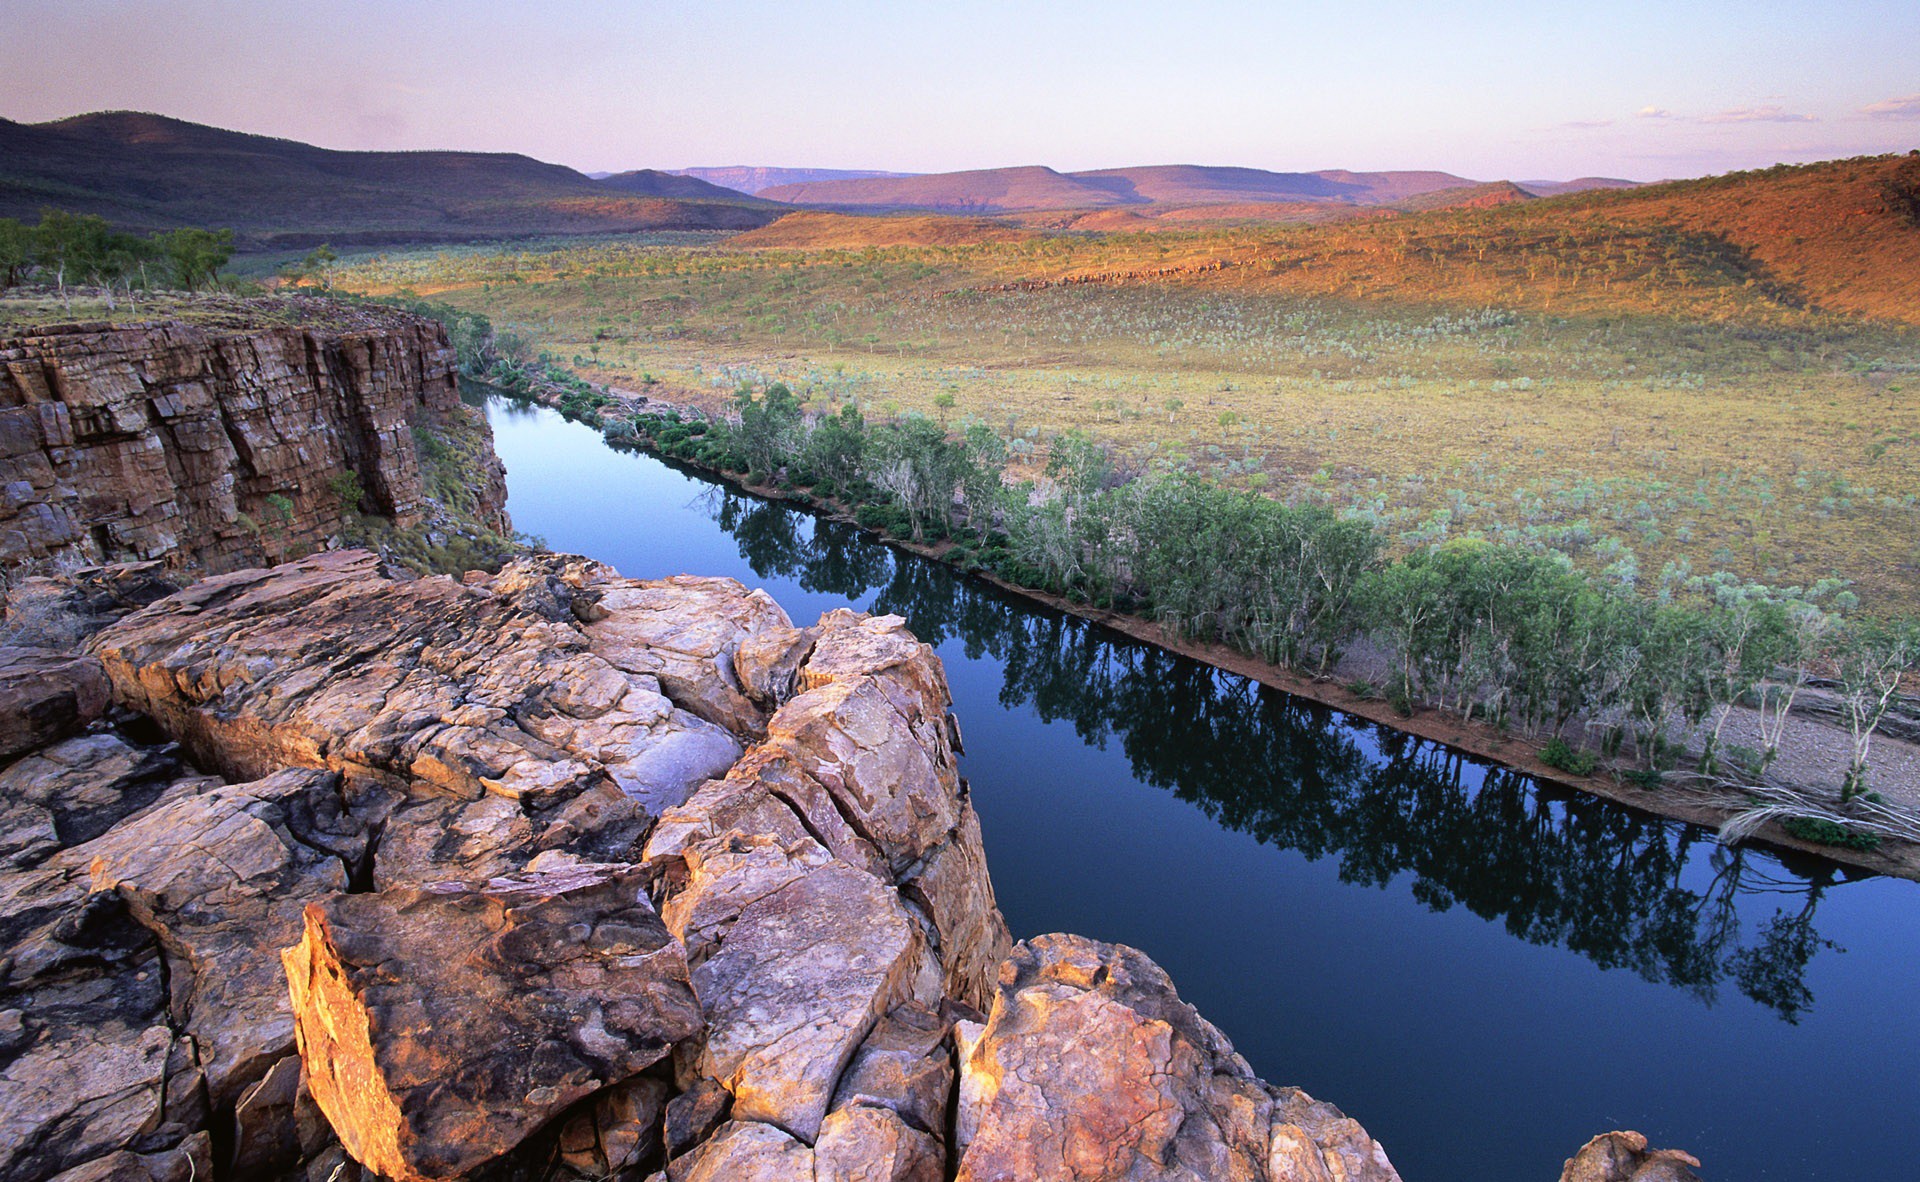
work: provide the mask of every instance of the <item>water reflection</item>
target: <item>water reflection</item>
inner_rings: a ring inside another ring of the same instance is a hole
[[[1621,968],[1711,1003],[1728,984],[1793,1024],[1813,1005],[1807,965],[1828,942],[1813,927],[1817,905],[1842,874],[1832,864],[1719,847],[1707,831],[1544,787],[1522,774],[1480,765],[1443,746],[1365,722],[1130,640],[1076,618],[1034,608],[938,564],[895,553],[850,527],[711,485],[701,504],[759,576],[792,578],[806,589],[858,601],[873,592],[873,611],[899,614],[931,645],[958,641],[972,660],[989,655],[1004,667],[1001,704],[1032,707],[1045,721],[1066,721],[1089,744],[1119,743],[1137,778],[1195,804],[1217,823],[1315,859],[1335,857],[1345,882],[1381,886],[1405,873],[1415,897],[1433,911],[1461,906],[1526,941],[1570,949],[1606,968]]]

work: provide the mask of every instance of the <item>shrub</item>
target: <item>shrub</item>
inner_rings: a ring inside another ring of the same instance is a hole
[[[1598,755],[1591,751],[1574,748],[1561,737],[1556,736],[1548,741],[1542,748],[1539,755],[1541,762],[1553,768],[1579,775],[1590,775],[1597,767]]]
[[[1865,851],[1877,848],[1880,843],[1878,835],[1819,818],[1791,817],[1782,822],[1783,829],[1793,836],[1809,842],[1841,848]]]

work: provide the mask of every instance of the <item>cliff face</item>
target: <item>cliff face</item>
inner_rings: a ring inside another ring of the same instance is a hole
[[[413,433],[458,421],[463,430],[486,432],[485,420],[459,401],[452,351],[439,324],[382,310],[357,329],[266,328],[218,332],[180,323],[116,328],[104,324],[56,326],[0,339],[0,567],[12,571],[146,558],[201,572],[228,570],[319,549],[345,525],[342,477],[351,470],[363,491],[359,508],[405,527],[420,523],[430,504]],[[489,447],[473,491],[484,524],[506,533],[504,474]]]

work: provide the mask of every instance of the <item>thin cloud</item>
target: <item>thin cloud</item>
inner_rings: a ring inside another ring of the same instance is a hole
[[[1699,122],[1713,124],[1756,123],[1807,123],[1819,121],[1813,116],[1789,112],[1777,104],[1767,104],[1761,106],[1737,108],[1701,117]]]
[[[1613,125],[1614,121],[1610,119],[1600,119],[1596,120],[1575,120],[1562,123],[1561,127],[1571,129],[1596,129],[1609,127]]]
[[[1860,108],[1860,113],[1868,118],[1891,121],[1920,120],[1920,92],[1873,103]]]
[[[1636,113],[1636,117],[1644,119],[1651,119],[1658,120],[1669,119],[1673,117],[1671,112],[1663,108],[1649,105],[1639,109]]]

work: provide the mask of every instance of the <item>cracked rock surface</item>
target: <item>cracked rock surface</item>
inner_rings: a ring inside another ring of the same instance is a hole
[[[800,628],[766,595],[725,579],[630,580],[585,558],[543,555],[460,580],[397,578],[369,554],[347,551],[211,577],[109,623],[70,664],[73,708],[0,768],[0,1181],[260,1178],[324,1182],[542,1179],[831,1180],[1231,1178],[1382,1182],[1396,1177],[1378,1145],[1329,1104],[1261,1082],[1142,953],[1062,935],[1013,945],[995,904],[977,818],[957,769],[950,695],[939,660],[897,619],[839,610]]]

